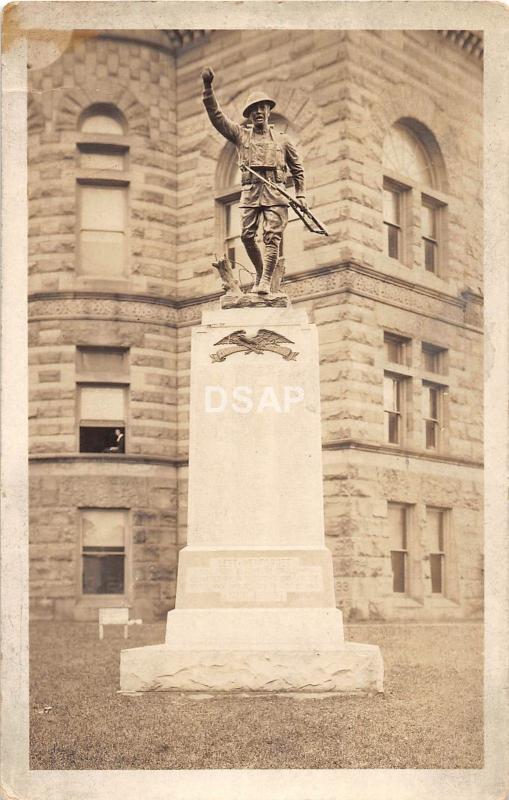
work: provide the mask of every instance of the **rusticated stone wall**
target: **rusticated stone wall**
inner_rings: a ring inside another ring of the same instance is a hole
[[[78,506],[123,507],[130,509],[129,600],[139,617],[161,616],[173,603],[177,548],[186,542],[190,334],[205,308],[215,307],[219,285],[210,263],[221,245],[214,199],[224,161],[224,140],[211,128],[201,103],[200,67],[209,62],[216,72],[215,90],[226,112],[238,121],[246,94],[261,87],[276,99],[278,113],[290,121],[306,170],[308,203],[331,232],[327,239],[304,231],[302,257],[287,263],[288,291],[319,329],[326,534],[334,558],[337,598],[348,619],[465,617],[480,612],[482,597],[482,212],[481,207],[482,61],[434,31],[212,31],[177,52],[164,32],[108,32],[98,37],[79,37],[59,61],[32,74],[29,107],[30,251],[30,395],[32,474],[33,613],[48,616],[94,617],[97,608],[79,598]],[[81,276],[76,251],[77,124],[83,110],[94,101],[117,105],[127,121],[129,202],[128,267],[123,278]],[[423,269],[420,221],[415,213],[409,228],[409,257],[405,265],[383,255],[382,146],[385,134],[401,118],[415,120],[434,134],[445,166],[440,196],[447,204],[447,262],[439,276]],[[77,454],[76,346],[129,348],[128,451],[125,456],[86,458]],[[385,329],[410,340],[412,396],[404,447],[389,447],[384,440],[383,374]],[[438,454],[426,451],[423,443],[421,342],[437,343],[448,351],[446,436]],[[395,596],[392,587],[386,503],[403,503],[412,509],[412,596]],[[426,505],[450,510],[452,534],[448,555],[449,587],[443,598],[431,597],[426,544]]]
[[[31,466],[30,497],[30,559],[31,613],[38,618],[72,618],[84,620],[96,620],[98,607],[109,605],[107,594],[99,599],[81,594],[80,508],[125,509],[129,512],[129,539],[126,543],[126,603],[132,607],[132,615],[147,620],[158,618],[174,605],[176,581],[177,540],[176,521],[176,473],[172,467],[138,462],[127,462],[120,457],[107,461],[90,458],[86,459],[34,461]]]
[[[76,37],[66,53],[46,68],[29,71],[29,149],[30,159],[29,182],[29,271],[31,292],[79,289],[125,291],[164,297],[176,292],[176,118],[174,61],[168,51],[168,42],[163,33],[122,40],[114,31],[100,36]],[[104,136],[103,141],[123,142],[128,148],[126,169],[115,177],[128,180],[129,210],[127,273],[123,279],[108,283],[108,276],[80,276],[76,245],[77,208],[76,199],[76,180],[79,173],[79,123],[82,112],[95,103],[113,104],[123,115],[128,126],[124,136],[119,138]]]
[[[324,451],[324,487],[326,542],[333,554],[337,602],[347,619],[445,619],[475,617],[482,612],[483,561],[479,525],[482,518],[482,487],[478,469],[465,465],[458,467],[446,462],[439,464],[415,457],[397,459],[388,452],[364,452],[360,450]],[[387,502],[404,504],[411,512],[408,536],[410,542],[408,560],[409,590],[405,595],[393,593],[391,565],[388,555],[391,548],[387,522]],[[426,538],[426,507],[450,509],[450,532],[446,557],[446,588],[443,596],[431,594],[429,548]]]
[[[78,446],[76,346],[128,347],[130,368],[126,377],[128,398],[127,441],[128,453],[169,458],[175,457],[177,434],[176,359],[176,330],[172,315],[165,306],[144,302],[69,299],[60,301],[44,300],[33,302],[30,307],[31,322],[29,327],[30,359],[29,374],[30,384],[29,405],[31,444],[31,453],[77,453]]]

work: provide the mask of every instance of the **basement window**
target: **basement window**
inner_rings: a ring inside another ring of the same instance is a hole
[[[81,509],[81,518],[82,564],[81,587],[83,595],[123,595],[125,591],[125,564],[126,550],[125,545],[126,511],[117,509]]]

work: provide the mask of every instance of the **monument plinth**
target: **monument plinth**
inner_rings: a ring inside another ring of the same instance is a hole
[[[124,650],[121,655],[121,691],[156,690],[354,692],[382,692],[383,664],[378,646],[344,642],[341,613],[335,606],[332,559],[324,541],[318,341],[316,328],[308,322],[306,312],[266,306],[205,312],[201,324],[192,333],[190,424],[188,539],[179,557],[176,607],[168,615],[165,644]]]

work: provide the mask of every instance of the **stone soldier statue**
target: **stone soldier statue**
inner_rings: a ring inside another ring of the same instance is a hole
[[[306,207],[304,188],[304,172],[296,149],[284,133],[274,131],[268,123],[270,114],[276,103],[263,92],[252,93],[248,98],[242,115],[251,123],[242,126],[229,119],[220,108],[212,88],[215,73],[209,66],[201,71],[204,88],[203,101],[209,117],[215,128],[237,147],[240,168],[247,166],[264,177],[284,188],[288,170],[292,175],[297,199]],[[257,271],[254,291],[261,295],[269,294],[272,276],[278,260],[280,243],[288,220],[288,200],[276,190],[258,180],[245,169],[242,173],[241,214],[241,238],[247,253]],[[265,247],[265,263],[255,239],[261,218],[263,222],[263,239]]]

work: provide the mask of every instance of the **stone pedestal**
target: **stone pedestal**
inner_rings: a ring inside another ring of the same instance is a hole
[[[341,613],[335,606],[331,555],[324,543],[318,341],[316,328],[308,323],[306,312],[274,308],[250,308],[206,312],[192,336],[188,543],[179,556],[176,608],[168,614],[166,644],[121,651],[121,691],[155,690],[357,692],[382,691],[383,665],[378,646],[344,643]]]

